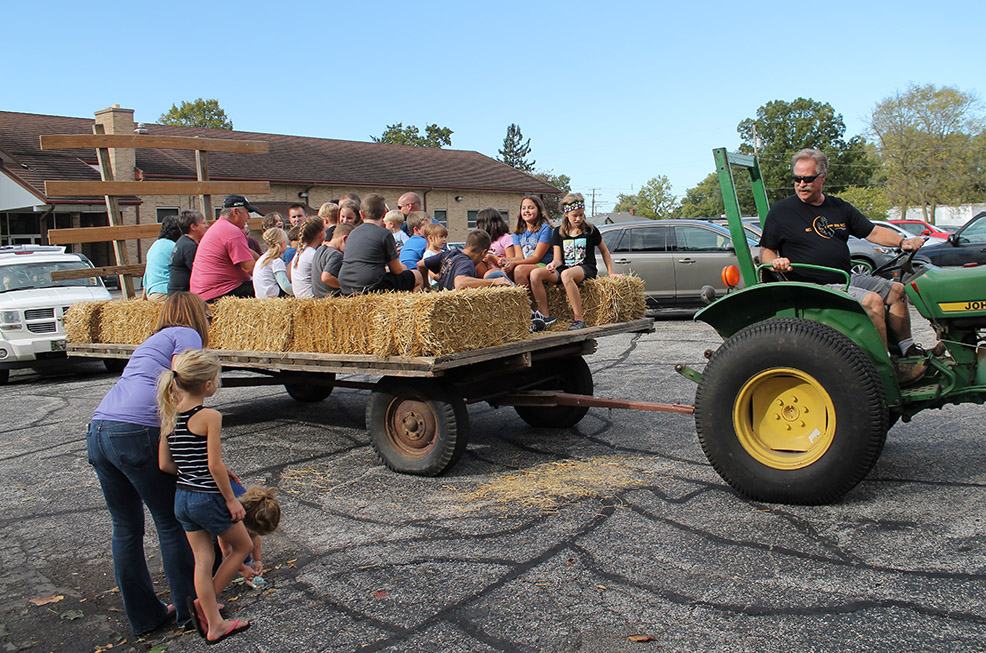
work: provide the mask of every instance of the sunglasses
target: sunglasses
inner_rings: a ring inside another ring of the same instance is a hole
[[[795,183],[809,183],[807,184],[813,183],[820,175],[815,175],[807,176],[803,176],[793,175],[793,179]]]

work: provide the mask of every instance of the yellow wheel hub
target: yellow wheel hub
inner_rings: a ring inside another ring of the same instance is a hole
[[[834,404],[827,391],[810,375],[792,368],[775,368],[758,373],[744,384],[737,395],[733,410],[734,428],[741,445],[757,461],[774,469],[792,470],[809,466],[821,458],[828,450],[833,442],[836,425]]]

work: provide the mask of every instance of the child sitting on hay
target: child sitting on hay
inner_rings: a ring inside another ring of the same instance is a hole
[[[531,290],[538,308],[546,323],[556,321],[551,318],[544,283],[563,283],[573,314],[574,320],[568,330],[581,329],[587,327],[583,317],[583,307],[579,286],[585,279],[594,279],[597,275],[595,251],[598,247],[610,277],[623,276],[615,274],[610,253],[598,229],[585,220],[584,207],[584,197],[578,193],[569,193],[559,203],[564,216],[562,223],[554,235],[553,246],[554,255],[552,261],[542,268],[535,268],[531,273]]]
[[[398,258],[395,241],[391,232],[381,225],[386,209],[384,197],[374,193],[364,198],[359,211],[363,223],[354,229],[347,240],[341,269],[338,277],[342,294],[346,295],[382,291],[421,291],[422,279],[417,270],[407,269]]]
[[[474,230],[469,233],[463,250],[449,250],[418,261],[418,271],[424,279],[429,271],[438,275],[438,289],[447,290],[496,286],[509,286],[514,285],[508,278],[479,278],[475,266],[482,262],[488,251],[491,241],[488,233],[481,230]]]

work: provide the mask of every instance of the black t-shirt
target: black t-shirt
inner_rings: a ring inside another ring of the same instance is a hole
[[[796,194],[774,203],[766,217],[760,244],[795,263],[816,264],[847,271],[851,271],[851,259],[847,242],[850,235],[860,238],[866,238],[875,226],[850,204],[836,197],[825,195],[821,206],[814,206],[801,201]],[[845,282],[844,277],[835,273],[809,269],[796,269],[786,274],[787,279],[825,284]]]
[[[338,277],[343,294],[349,294],[362,292],[377,283],[384,276],[384,265],[398,258],[395,241],[391,232],[385,228],[369,222],[365,222],[353,230],[347,239],[342,266]]]
[[[441,289],[451,290],[455,289],[454,281],[457,276],[464,276],[478,278],[474,262],[461,250],[448,250],[424,259],[424,264],[427,269],[440,275],[438,284]]]
[[[563,236],[560,228],[555,231],[553,238],[553,246],[558,246],[562,249],[563,264],[565,268],[581,265],[586,267],[590,271],[594,273],[596,269],[595,251],[602,239],[599,231],[594,225],[590,232],[572,236]]]
[[[198,244],[193,239],[186,235],[182,235],[178,240],[173,248],[169,265],[169,274],[168,295],[174,294],[178,292],[190,290],[190,276],[193,263]]]

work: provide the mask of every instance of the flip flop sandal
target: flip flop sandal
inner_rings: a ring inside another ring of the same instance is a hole
[[[215,640],[211,640],[206,637],[206,641],[207,645],[213,645],[218,643],[229,637],[230,637],[246,630],[250,627],[250,623],[248,622],[238,620],[234,620],[232,625],[228,630]]]
[[[192,597],[187,597],[186,602],[186,606],[189,612],[190,620],[196,631],[202,638],[206,638],[207,621],[199,615],[198,607],[195,601]]]

